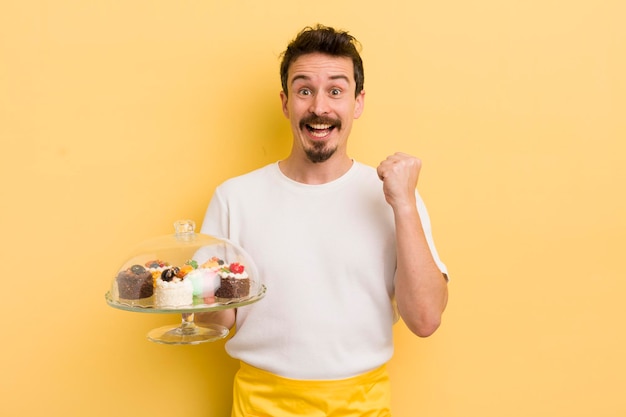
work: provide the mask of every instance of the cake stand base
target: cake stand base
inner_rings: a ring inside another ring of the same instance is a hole
[[[182,345],[197,344],[216,341],[225,338],[229,333],[228,328],[217,324],[209,324],[201,326],[197,326],[193,321],[193,313],[183,313],[182,323],[177,326],[173,325],[156,328],[149,332],[147,336],[150,341],[157,343],[176,345]]]

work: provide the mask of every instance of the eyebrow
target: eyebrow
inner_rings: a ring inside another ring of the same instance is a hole
[[[310,77],[306,75],[302,74],[294,76],[294,77],[291,81],[291,85],[293,85],[296,81],[300,80],[304,80],[306,81],[310,80]],[[350,81],[350,80],[348,76],[339,74],[341,75],[335,75],[328,77],[332,80],[345,80],[349,85]]]

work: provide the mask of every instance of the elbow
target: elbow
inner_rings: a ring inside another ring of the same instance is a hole
[[[447,288],[444,288],[443,293],[437,302],[435,302],[417,305],[409,300],[398,300],[398,311],[403,320],[411,332],[418,336],[423,338],[428,337],[435,333],[440,326],[442,321],[442,317],[447,305],[448,297]]]
[[[405,323],[411,332],[420,337],[425,338],[430,336],[435,333],[440,326],[441,322],[441,316],[437,316],[426,319],[422,319],[411,321],[405,321]]]

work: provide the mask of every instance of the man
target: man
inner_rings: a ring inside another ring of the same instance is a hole
[[[221,323],[238,329],[226,346],[228,353],[242,362],[234,383],[233,416],[265,415],[274,417],[317,415],[360,416],[390,416],[389,379],[384,365],[392,357],[392,328],[397,312],[413,333],[425,338],[438,328],[447,300],[446,270],[433,245],[427,212],[416,190],[421,161],[403,153],[392,154],[375,169],[356,162],[347,155],[347,142],[353,122],[364,110],[363,67],[356,40],[346,32],[320,26],[302,30],[283,53],[281,67],[281,109],[290,122],[294,142],[288,158],[219,185],[209,205],[201,232],[226,237],[246,250],[254,260],[268,293],[262,301],[239,309],[220,312]],[[216,319],[202,314],[199,321]]]

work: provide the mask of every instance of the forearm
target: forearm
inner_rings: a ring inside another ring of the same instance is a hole
[[[210,312],[196,313],[194,316],[194,322],[200,326],[214,324],[218,324],[230,329],[235,325],[236,313],[236,309],[226,309],[224,310],[214,311]]]
[[[435,262],[424,233],[418,212],[414,205],[407,204],[394,208],[396,232],[397,260],[397,268],[395,282],[395,295],[399,313],[403,320],[412,332],[419,336],[424,337],[431,335],[440,325],[442,315],[447,303],[448,292],[446,279]]]

